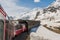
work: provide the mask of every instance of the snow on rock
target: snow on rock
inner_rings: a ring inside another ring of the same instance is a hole
[[[36,8],[32,10],[21,17],[20,19],[27,20],[34,20],[38,11],[39,13],[41,9],[40,8]]]

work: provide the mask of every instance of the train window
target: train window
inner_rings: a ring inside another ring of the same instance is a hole
[[[3,36],[4,30],[4,24],[3,20],[0,20],[0,40],[3,40]]]
[[[22,27],[22,25],[20,24],[18,24],[15,26],[16,30],[23,28]]]
[[[25,24],[19,24],[15,26],[17,31],[19,29],[25,28]]]

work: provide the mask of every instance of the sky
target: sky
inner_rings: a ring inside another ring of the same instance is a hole
[[[46,7],[52,3],[52,2],[56,0],[39,0],[41,1],[37,0],[39,1],[29,0],[18,0],[17,4],[23,6],[30,8],[42,7],[40,8]]]
[[[15,16],[19,17],[23,15],[25,13],[35,8],[40,7],[41,8],[46,7],[52,3],[52,2],[56,0],[40,0],[36,1],[32,0],[0,0],[0,4],[1,4],[5,11],[8,15],[9,16]]]

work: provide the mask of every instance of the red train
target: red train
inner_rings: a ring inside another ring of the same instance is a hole
[[[7,19],[6,22],[6,31],[5,31],[6,33],[6,37],[9,37],[5,39],[9,40],[7,39],[11,40],[13,37],[17,36],[22,33],[26,31],[28,34],[28,23],[26,21],[20,20],[11,20],[10,23]]]
[[[16,20],[16,21],[9,20],[11,21],[5,19],[8,18],[6,13],[2,7],[1,6],[0,4],[0,40],[12,40],[10,39],[16,35],[20,34],[25,31],[27,31],[26,23],[27,24],[26,22],[24,23]]]

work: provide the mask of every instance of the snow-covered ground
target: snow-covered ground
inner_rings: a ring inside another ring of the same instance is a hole
[[[37,33],[32,32],[30,35],[30,40],[60,40],[60,34],[55,33],[49,30],[42,26],[40,26],[36,32]]]

